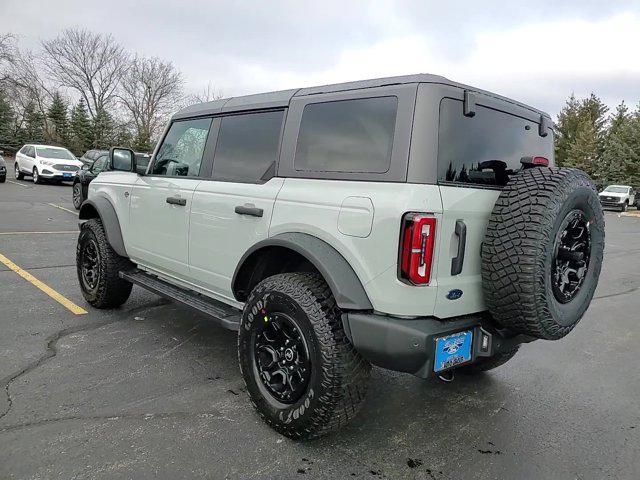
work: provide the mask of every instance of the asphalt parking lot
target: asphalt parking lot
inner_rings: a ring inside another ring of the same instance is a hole
[[[640,322],[640,218],[607,213],[605,262],[596,297],[584,319],[572,334],[560,341],[526,344],[511,362],[490,374],[445,383],[374,369],[364,410],[349,427],[332,436],[301,444],[280,436],[263,424],[247,400],[237,363],[235,334],[210,324],[207,319],[135,287],[130,300],[119,310],[99,311],[90,308],[80,295],[75,270],[76,214],[71,204],[71,186],[34,185],[28,181],[15,182],[11,174],[8,182],[0,185],[0,254],[87,312],[75,314],[0,262],[0,479],[96,478],[298,478],[561,479],[640,478]]]

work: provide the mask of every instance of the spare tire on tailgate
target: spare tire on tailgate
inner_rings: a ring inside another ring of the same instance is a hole
[[[582,317],[591,302],[601,269],[604,245],[604,218],[596,188],[585,173],[577,169],[536,167],[526,169],[511,178],[502,191],[493,209],[482,246],[482,279],[488,310],[499,324],[513,331],[545,339],[559,339],[569,333]]]

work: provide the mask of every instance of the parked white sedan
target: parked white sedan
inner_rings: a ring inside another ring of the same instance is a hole
[[[600,201],[604,209],[605,208],[613,208],[618,209],[622,212],[627,210],[628,206],[636,204],[636,192],[632,187],[624,185],[609,185],[599,195]]]
[[[25,175],[32,177],[34,183],[41,183],[45,180],[62,181],[72,181],[82,164],[70,151],[62,147],[43,145],[26,144],[17,152],[14,166],[16,179],[23,179]]]

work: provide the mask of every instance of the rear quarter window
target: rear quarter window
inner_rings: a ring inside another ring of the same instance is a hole
[[[298,171],[323,172],[372,173],[386,173],[389,169],[390,165],[398,102],[397,97],[387,97],[365,98],[309,104],[304,107],[294,159],[294,168]]]
[[[543,156],[553,162],[553,134],[551,130],[546,137],[540,137],[538,123],[499,110],[477,105],[475,117],[466,117],[463,113],[463,101],[446,98],[441,101],[440,109],[438,149],[438,178],[440,182],[450,182],[481,186],[504,186],[510,177],[521,170],[520,159],[525,156]]]

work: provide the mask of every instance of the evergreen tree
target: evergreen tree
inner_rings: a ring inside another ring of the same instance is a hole
[[[12,108],[7,99],[4,91],[0,89],[0,149],[16,148],[13,144],[15,140],[14,138],[14,126],[15,116]]]
[[[120,146],[127,147],[132,146],[130,147],[138,152],[137,147],[134,141],[132,133],[130,128],[126,125],[118,125],[114,130],[112,136],[111,146]]]
[[[36,108],[33,102],[27,104],[24,113],[24,122],[23,135],[26,142],[39,143],[45,143],[45,128],[44,117]]]
[[[608,130],[607,130],[603,153],[600,163],[600,167],[594,180],[602,186],[613,183],[619,183],[622,178],[623,167],[622,162],[623,158],[628,154],[628,139],[628,124],[632,119],[627,106],[622,102],[616,109],[615,113],[611,116]]]
[[[53,97],[52,102],[47,112],[47,116],[51,121],[51,141],[60,145],[66,146],[69,141],[69,124],[66,104],[58,92],[56,92]]]
[[[603,167],[600,161],[605,150],[607,115],[608,108],[596,95],[592,94],[587,99],[577,100],[573,94],[569,99],[559,115],[556,127],[556,161],[559,166],[567,166],[579,168],[585,171],[595,178],[600,177],[604,174],[600,171]]]
[[[555,157],[556,163],[560,166],[566,165],[570,149],[576,138],[580,122],[580,103],[572,93],[565,105],[560,112],[556,124],[556,134]]]
[[[91,148],[92,140],[92,126],[88,115],[86,106],[82,98],[75,107],[72,109],[70,131],[71,129],[71,145],[74,153],[79,156],[83,154],[87,150]]]
[[[92,143],[94,148],[107,149],[111,147],[114,131],[114,127],[112,118],[106,110],[100,108],[97,112],[92,124]]]
[[[588,117],[582,119],[578,126],[573,143],[569,146],[568,155],[566,161],[566,166],[578,168],[586,172],[589,176],[594,177],[596,176],[598,156],[598,143],[596,130],[593,124]]]

